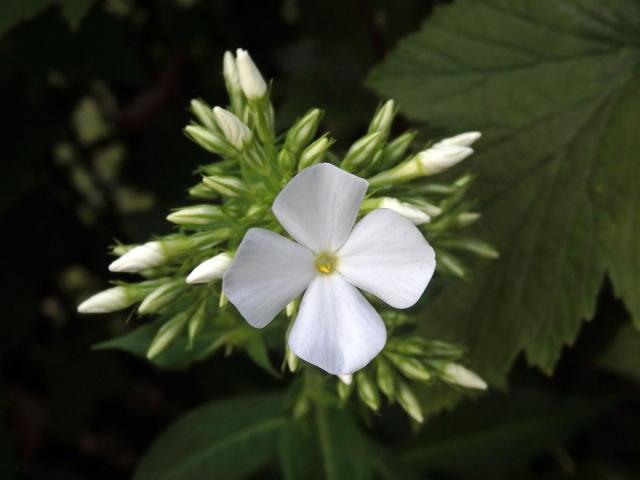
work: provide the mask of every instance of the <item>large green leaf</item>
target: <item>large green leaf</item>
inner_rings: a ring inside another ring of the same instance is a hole
[[[517,354],[524,350],[530,363],[551,372],[564,346],[574,342],[583,320],[593,317],[595,298],[606,272],[610,275],[616,291],[632,312],[636,325],[640,326],[640,192],[638,181],[640,174],[640,4],[639,0],[461,0],[439,9],[425,23],[420,31],[401,42],[385,63],[373,71],[369,83],[380,93],[397,99],[408,116],[456,131],[481,130],[485,135],[468,167],[478,173],[475,191],[484,217],[479,234],[498,245],[502,257],[469,281],[450,288],[433,303],[425,327],[428,333],[468,345],[474,368],[493,382],[501,382]]]
[[[518,465],[526,465],[544,453],[559,447],[574,436],[591,425],[616,404],[618,397],[564,396],[560,397],[541,391],[515,391],[508,395],[500,394],[487,397],[478,402],[469,403],[460,407],[455,411],[432,420],[417,438],[409,445],[399,449],[397,458],[407,464],[425,469],[450,473],[473,473],[477,475],[483,472],[508,468]]]
[[[284,396],[273,394],[242,398],[208,404],[184,416],[166,430],[155,442],[142,460],[134,476],[134,480],[203,480],[220,479],[231,480],[249,475],[259,470],[274,457],[278,433],[285,420],[282,410]]]
[[[640,382],[640,333],[629,324],[621,327],[616,333],[614,337],[602,352],[596,357],[596,364],[602,368],[617,374],[631,379],[636,382]]]

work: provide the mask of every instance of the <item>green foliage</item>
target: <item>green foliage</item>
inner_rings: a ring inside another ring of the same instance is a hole
[[[15,26],[23,21],[35,16],[54,5],[59,5],[62,14],[69,24],[71,28],[77,29],[80,23],[91,7],[95,0],[4,0],[0,5],[0,36],[10,30]]]
[[[633,0],[571,0],[462,0],[434,12],[420,31],[401,42],[383,65],[373,71],[369,83],[381,94],[395,97],[409,117],[460,131],[473,128],[484,132],[476,157],[468,164],[478,175],[473,192],[479,199],[484,220],[479,228],[498,248],[502,257],[465,284],[452,286],[432,304],[425,332],[468,345],[473,367],[493,382],[502,383],[515,357],[524,350],[530,363],[551,372],[564,346],[575,342],[583,320],[593,317],[596,297],[605,273],[610,274],[615,290],[633,314],[636,325],[640,325],[640,221],[637,177],[639,173],[640,77],[640,4]]]
[[[236,479],[249,475],[259,470],[275,455],[278,431],[284,422],[282,414],[283,396],[270,394],[211,403],[197,409],[179,420],[165,431],[155,442],[142,460],[134,476],[134,480],[208,480],[213,478]]]
[[[632,325],[628,324],[618,329],[614,337],[596,359],[596,364],[601,367],[624,377],[627,377],[637,382],[640,382],[640,333]]]

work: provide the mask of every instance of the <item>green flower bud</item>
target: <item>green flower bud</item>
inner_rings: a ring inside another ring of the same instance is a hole
[[[359,371],[356,376],[356,381],[359,397],[368,407],[375,411],[377,411],[380,407],[380,397],[377,388],[365,371]]]
[[[388,135],[395,115],[397,111],[394,100],[389,100],[380,106],[376,112],[367,132],[370,133],[378,132],[384,135]]]
[[[212,189],[223,195],[231,197],[236,197],[245,195],[248,190],[243,181],[236,177],[217,175],[203,177],[203,183]]]
[[[355,142],[350,148],[341,164],[341,168],[348,170],[355,168],[367,166],[378,149],[383,139],[383,135],[379,132],[375,132],[366,135]]]
[[[386,355],[393,363],[403,375],[410,379],[423,382],[427,381],[431,379],[431,375],[425,365],[419,360],[415,358],[387,353]]]
[[[310,145],[302,152],[298,166],[298,172],[308,167],[321,162],[325,154],[334,142],[334,140],[330,139],[327,134],[325,134]]]
[[[146,296],[139,306],[138,311],[139,314],[148,314],[155,313],[162,310],[180,295],[184,289],[184,279],[180,279],[175,281],[167,283],[158,287]]]
[[[395,376],[391,365],[381,356],[376,359],[376,364],[377,368],[376,373],[376,378],[378,386],[382,392],[386,395],[389,401],[393,401],[395,397]]]
[[[343,406],[349,398],[353,389],[353,383],[347,384],[342,381],[338,381],[336,387],[338,396]]]
[[[293,372],[297,371],[299,369],[300,363],[299,358],[288,348],[287,347],[286,358],[286,363],[290,371]]]
[[[206,300],[200,305],[189,319],[187,331],[188,331],[189,346],[193,346],[193,342],[204,326],[206,318]]]
[[[473,224],[477,222],[481,218],[481,214],[476,212],[463,212],[458,215],[456,219],[456,226],[462,228]]]
[[[185,225],[189,226],[194,225],[206,225],[214,222],[223,220],[227,218],[227,216],[219,206],[207,204],[200,205],[196,205],[175,210],[165,218],[169,221],[178,225]]]
[[[423,423],[424,419],[423,413],[416,395],[406,383],[399,381],[397,383],[397,391],[396,398],[400,404],[407,413],[410,416],[419,423]]]
[[[383,168],[387,168],[397,163],[406,156],[407,151],[417,136],[417,131],[407,131],[388,143],[383,150],[383,157],[381,161],[381,165]]]
[[[486,382],[475,373],[459,364],[450,363],[445,366],[442,377],[442,379],[447,382],[467,388],[475,389],[486,390],[487,386]]]
[[[437,254],[437,260],[436,265],[438,270],[451,274],[460,278],[466,278],[466,271],[459,260],[455,257],[443,251],[439,251]]]
[[[203,100],[199,99],[193,99],[190,103],[191,111],[195,118],[210,131],[217,131],[217,128],[211,107],[208,106]]]
[[[235,155],[235,151],[226,140],[219,135],[201,126],[194,125],[190,125],[184,128],[185,135],[206,150],[212,153],[227,156]]]
[[[163,325],[158,331],[151,343],[147,352],[147,358],[151,360],[155,358],[169,347],[174,342],[178,339],[185,327],[190,317],[184,312],[177,315]]]
[[[201,182],[193,187],[189,189],[189,195],[194,198],[206,200],[213,200],[219,198],[220,193]]]
[[[467,251],[479,257],[487,259],[495,259],[499,257],[499,252],[493,247],[487,243],[476,239],[466,238],[461,239],[456,239],[441,241],[440,245],[447,248]]]
[[[318,125],[323,115],[322,110],[315,108],[308,112],[292,126],[287,134],[285,142],[285,148],[286,148],[295,154],[297,154],[312,140],[316,133]]]

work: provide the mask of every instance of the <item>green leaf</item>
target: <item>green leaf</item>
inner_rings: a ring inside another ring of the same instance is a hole
[[[628,324],[620,328],[602,353],[595,360],[597,365],[616,374],[629,378],[640,383],[640,334],[632,325]]]
[[[312,416],[306,418],[310,420],[309,424],[291,420],[281,432],[278,449],[280,466],[285,480],[296,480],[300,479],[313,480],[364,480],[372,477],[371,452],[366,438],[361,434],[350,415],[341,410],[316,406]]]
[[[134,480],[209,480],[215,478],[230,480],[246,476],[258,471],[274,457],[278,433],[284,421],[282,413],[283,395],[270,394],[211,403],[201,407],[181,418],[164,432],[155,442],[142,460],[134,476]]]
[[[186,335],[182,336],[165,350],[150,361],[159,367],[170,369],[184,369],[194,362],[202,359],[212,352],[212,348],[222,333],[212,328],[202,331],[195,339],[191,348],[188,348],[188,339]],[[162,326],[163,321],[157,321],[150,324],[144,325],[122,336],[94,345],[93,350],[118,349],[146,359],[149,346],[155,337],[158,330]]]
[[[63,16],[69,24],[72,29],[77,29],[81,22],[88,12],[95,0],[3,0],[0,4],[0,35],[4,34],[23,21],[27,20],[37,15],[55,4],[59,4]]]
[[[529,391],[515,391],[507,395],[503,394],[486,397],[481,401],[465,404],[452,413],[443,415],[432,420],[409,446],[399,449],[398,458],[413,467],[450,473],[475,473],[496,469],[504,471],[505,467],[528,464],[545,452],[558,447],[589,426],[617,403],[618,397],[556,396],[545,392]]]
[[[640,2],[633,0],[461,0],[437,10],[417,33],[403,40],[383,65],[373,71],[369,83],[380,93],[398,100],[406,115],[457,131],[482,130],[484,137],[467,166],[479,174],[471,194],[479,200],[483,219],[478,236],[498,246],[501,258],[466,282],[459,282],[434,301],[424,328],[428,334],[467,345],[474,370],[495,383],[501,383],[517,355],[524,350],[530,363],[551,372],[563,348],[574,341],[584,320],[593,317],[596,296],[606,272],[610,275],[616,292],[631,310],[636,326],[640,325],[640,191],[638,187],[640,139]]]

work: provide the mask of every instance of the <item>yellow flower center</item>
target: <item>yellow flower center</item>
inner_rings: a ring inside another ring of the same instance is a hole
[[[337,259],[333,253],[327,252],[322,252],[317,255],[315,259],[315,266],[318,272],[325,274],[329,274],[334,272],[337,267]]]

